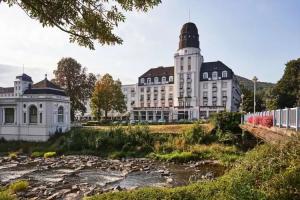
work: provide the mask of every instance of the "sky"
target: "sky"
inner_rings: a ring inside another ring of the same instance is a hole
[[[96,50],[90,50],[79,46],[75,43],[69,43],[69,35],[55,28],[43,28],[39,22],[29,18],[18,6],[8,7],[5,3],[0,3],[0,87],[12,86],[16,75],[21,74],[24,66],[25,73],[31,76],[35,82],[42,80],[47,73],[49,78],[53,78],[53,71],[57,66],[58,61],[63,57],[72,57],[93,73],[102,75],[109,72],[115,79],[119,78],[123,84],[132,84],[137,82],[137,78],[149,69],[160,66],[174,66],[173,56],[178,47],[180,29],[185,22],[192,21],[198,26],[201,52],[205,62],[220,60],[228,66],[237,74],[250,79],[255,75],[260,81],[277,82],[281,77],[284,71],[285,65],[288,61],[300,57],[300,0],[294,0],[171,0],[162,0],[162,3],[147,13],[134,12],[126,13],[126,22],[119,25],[115,32],[124,40],[123,45],[109,46],[102,46],[96,43]]]

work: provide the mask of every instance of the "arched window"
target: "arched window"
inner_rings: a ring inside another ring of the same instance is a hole
[[[64,109],[61,105],[58,109],[58,121],[59,123],[63,123],[64,119]]]
[[[203,74],[203,79],[208,79],[208,74],[209,73],[205,72]]]
[[[223,78],[227,78],[227,71],[222,71],[222,76]]]
[[[215,80],[218,78],[218,72],[214,71],[212,74],[212,79]]]
[[[30,105],[29,112],[29,123],[37,123],[37,107],[33,105],[31,107]]]

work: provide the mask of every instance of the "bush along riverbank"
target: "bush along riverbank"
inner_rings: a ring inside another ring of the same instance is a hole
[[[187,186],[168,189],[169,188],[147,188],[130,191],[113,193],[100,194],[86,199],[91,200],[108,200],[131,199],[141,199],[145,200],[156,199],[171,199],[175,200],[188,199],[190,200],[195,199],[202,200],[218,199],[222,200],[233,199],[253,200],[258,199],[283,200],[290,199],[299,199],[300,197],[299,189],[300,183],[300,144],[299,140],[284,144],[272,145],[266,144],[260,145],[250,151],[240,160],[238,165],[237,165],[224,175],[216,180],[198,183]]]
[[[194,160],[217,160],[225,165],[229,165],[237,160],[243,153],[238,143],[238,137],[230,130],[236,128],[228,127],[223,133],[220,128],[209,132],[206,126],[197,122],[181,133],[172,134],[170,133],[151,133],[147,125],[130,126],[126,128],[117,126],[109,129],[79,128],[73,129],[69,132],[65,134],[55,136],[45,143],[21,142],[10,142],[0,141],[0,152],[15,152],[24,153],[36,157],[40,155],[48,156],[49,153],[44,155],[47,152],[55,152],[59,155],[64,154],[91,154],[110,158],[135,157],[149,157],[165,161],[184,162]]]

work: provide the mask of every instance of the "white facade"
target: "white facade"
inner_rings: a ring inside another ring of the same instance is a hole
[[[159,67],[150,69],[138,78],[138,83],[130,85],[123,85],[122,89],[127,107],[127,110],[130,114],[130,119],[135,120],[139,120],[156,121],[162,119],[167,121],[182,120],[192,120],[202,118],[207,118],[212,113],[223,111],[235,112],[239,110],[240,98],[240,87],[232,70],[220,61],[210,62],[205,62],[201,52],[198,31],[196,25],[190,22],[183,25],[180,35],[179,47],[174,56],[174,67]]]
[[[13,88],[0,88],[0,137],[9,140],[40,141],[47,141],[51,135],[57,132],[64,132],[70,130],[70,98],[66,96],[64,92],[46,79],[36,84],[33,83],[30,77],[25,74],[17,77]]]

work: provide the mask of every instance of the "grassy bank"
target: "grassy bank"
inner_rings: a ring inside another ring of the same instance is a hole
[[[27,142],[10,142],[0,141],[0,152],[15,152],[24,153],[35,156],[42,155],[46,152],[57,152],[57,154],[90,154],[113,158],[130,157],[152,157],[160,160],[182,162],[193,160],[211,159],[215,159],[219,160],[226,165],[233,162],[242,155],[242,151],[233,146],[233,142],[218,142],[222,138],[213,132],[211,126],[206,124],[194,123],[196,124],[180,125],[182,130],[174,133],[158,132],[154,132],[154,130],[159,131],[167,130],[171,126],[175,126],[178,128],[179,125],[155,125],[155,128],[147,125],[139,126],[117,127],[95,128],[76,128],[65,134],[55,136],[48,141],[43,143]]]
[[[267,144],[261,145],[248,152],[238,165],[232,169],[223,176],[213,181],[197,183],[188,186],[169,189],[165,188],[147,188],[130,191],[101,194],[86,199],[90,200],[112,200],[129,199],[136,200],[141,199],[145,200],[149,199],[167,199],[180,200],[184,199],[213,200],[241,199],[245,200],[266,199],[274,200],[299,199],[300,195],[299,191],[300,185],[300,141],[295,141],[280,145],[269,145]]]

